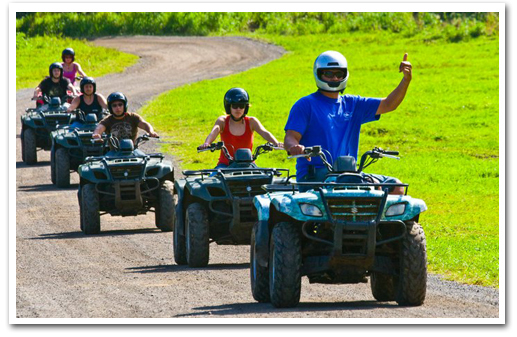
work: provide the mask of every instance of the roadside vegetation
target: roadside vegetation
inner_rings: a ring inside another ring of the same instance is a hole
[[[42,36],[28,37],[23,33],[17,33],[16,42],[16,89],[33,88],[37,86],[44,77],[49,75],[48,69],[50,64],[54,62],[62,62],[61,57],[61,53],[64,49],[69,47],[73,48],[76,53],[76,60],[81,66],[88,76],[99,77],[111,73],[121,72],[127,67],[136,63],[138,59],[137,55],[132,55],[113,49],[96,46],[92,43],[82,39],[74,39],[66,37],[48,36]]]
[[[216,118],[224,113],[222,102],[224,94],[230,87],[243,87],[250,93],[251,101],[250,115],[255,116],[279,139],[283,139],[285,123],[291,106],[300,98],[316,90],[311,67],[317,55],[328,49],[341,51],[348,60],[350,76],[345,93],[373,97],[386,97],[403,78],[398,72],[398,66],[405,52],[409,53],[409,60],[413,65],[413,79],[406,98],[398,110],[381,117],[380,121],[364,125],[361,133],[360,154],[375,146],[400,151],[401,161],[383,159],[366,171],[394,176],[409,184],[409,195],[426,201],[429,209],[419,218],[426,232],[430,271],[460,282],[496,287],[499,283],[499,54],[498,17],[492,13],[451,14],[447,13],[341,13],[337,16],[326,13],[93,13],[89,15],[54,13],[46,15],[29,15],[18,20],[17,29],[31,36],[43,35],[42,27],[46,27],[49,34],[79,37],[131,34],[179,35],[242,35],[283,46],[288,52],[280,59],[236,75],[186,85],[163,94],[141,109],[140,113],[160,131],[163,141],[162,150],[177,156],[183,170],[215,167],[219,153],[197,153],[196,147],[204,141]],[[294,174],[295,161],[286,159],[285,153],[277,152],[259,157],[257,165],[290,168]],[[255,135],[255,146],[263,143],[262,137]],[[53,59],[44,65],[43,77]],[[63,44],[54,55],[59,60]],[[17,57],[17,72],[23,64]],[[75,29],[68,29],[73,21]]]

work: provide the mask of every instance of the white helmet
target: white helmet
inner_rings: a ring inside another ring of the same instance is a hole
[[[336,51],[326,51],[319,55],[315,60],[313,68],[313,72],[317,87],[322,90],[327,91],[334,92],[338,91],[342,92],[346,87],[347,82],[349,75],[347,67],[347,62],[345,57],[340,53]],[[345,71],[345,76],[342,80],[336,81],[330,81],[328,82],[321,79],[321,71],[325,69],[339,69]]]

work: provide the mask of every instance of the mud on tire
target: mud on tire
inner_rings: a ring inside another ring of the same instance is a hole
[[[424,231],[419,223],[412,221],[406,222],[407,232],[401,243],[400,269],[400,273],[397,284],[396,302],[400,305],[415,306],[422,305],[425,299],[426,294],[427,274],[427,266],[426,241]]]
[[[70,186],[70,158],[68,153],[65,148],[58,148],[55,153],[55,166],[54,164],[56,186],[62,188]]]
[[[173,230],[173,226],[175,209],[174,190],[174,186],[172,182],[167,180],[160,186],[159,193],[158,204],[155,208],[155,222],[156,226],[164,232],[169,232]]]
[[[256,259],[255,243],[255,239],[256,225],[252,229],[250,252],[250,277],[252,294],[254,299],[259,302],[264,303],[270,303],[269,272],[268,267],[263,267],[259,265]]]
[[[186,214],[185,228],[186,238],[186,250],[187,260],[189,267],[204,267],[208,264],[209,258],[209,226],[207,212],[205,208],[199,203],[192,203],[187,207]]]
[[[25,163],[29,165],[36,164],[37,162],[37,151],[36,136],[34,130],[33,130],[29,128],[24,131],[23,144],[23,151],[24,159]]]
[[[302,263],[301,240],[299,229],[293,224],[286,222],[275,224],[271,235],[270,246],[269,275],[270,298],[272,304],[276,307],[294,307],[299,303],[301,290],[301,267]]]
[[[99,197],[94,184],[87,184],[81,187],[81,206],[82,228],[83,232],[88,235],[92,234],[96,234],[100,233],[100,224],[99,201]]]

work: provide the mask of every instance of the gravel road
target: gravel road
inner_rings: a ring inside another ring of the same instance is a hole
[[[19,117],[27,106],[32,106],[30,89],[17,91],[16,223],[16,318],[172,318],[194,318],[198,317],[291,318],[499,318],[499,293],[497,289],[465,285],[441,280],[439,276],[429,275],[427,299],[422,307],[400,307],[393,302],[378,302],[372,297],[369,284],[349,285],[335,285],[309,284],[307,279],[303,279],[301,303],[294,309],[274,309],[271,305],[255,303],[251,295],[249,280],[249,246],[211,246],[209,267],[201,269],[192,269],[174,264],[172,249],[172,233],[163,233],[154,227],[154,214],[135,217],[113,217],[106,215],[101,218],[102,234],[95,236],[84,236],[79,229],[79,213],[77,199],[78,175],[72,173],[72,186],[67,189],[57,189],[50,183],[49,152],[38,151],[38,165],[28,166],[22,162],[19,135],[21,128]],[[113,74],[97,79],[97,89],[106,96],[112,91],[122,91],[128,96],[131,111],[135,111],[154,96],[178,86],[204,79],[221,77],[263,64],[281,56],[285,52],[279,47],[237,37],[120,37],[94,40],[97,45],[114,48],[140,56],[139,63],[120,74]]]

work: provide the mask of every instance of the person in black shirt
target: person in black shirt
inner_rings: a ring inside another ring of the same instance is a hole
[[[63,78],[63,68],[61,64],[56,62],[50,65],[49,70],[49,77],[47,77],[36,87],[33,95],[33,99],[38,101],[37,104],[38,106],[44,103],[37,98],[41,94],[49,98],[56,97],[63,98],[63,96],[67,95],[67,90],[69,90],[74,94],[72,95],[77,95],[77,91],[67,78]]]
[[[74,98],[67,110],[68,113],[78,108],[86,115],[94,113],[97,117],[98,122],[105,117],[103,114],[103,110],[108,109],[107,103],[105,97],[101,94],[96,92],[96,83],[93,77],[84,77],[80,83],[80,89],[83,95]]]

